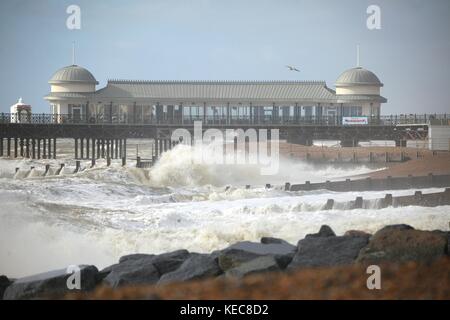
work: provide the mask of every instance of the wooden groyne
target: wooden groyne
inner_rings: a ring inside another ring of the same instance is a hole
[[[389,207],[421,206],[422,207],[434,207],[446,205],[450,205],[450,188],[446,188],[443,192],[424,194],[420,191],[416,191],[413,195],[401,196],[393,197],[392,194],[386,194],[384,198],[372,199],[365,200],[359,196],[355,200],[346,202],[337,202],[332,199],[328,199],[321,209],[324,210],[341,209],[345,210],[362,209],[381,209]]]
[[[410,175],[406,177],[388,177],[384,179],[375,179],[369,178],[353,180],[347,179],[344,181],[328,181],[320,183],[311,183],[307,181],[303,184],[292,184],[286,183],[285,190],[290,191],[308,191],[324,189],[332,191],[342,192],[355,191],[371,191],[394,190],[420,188],[439,188],[450,187],[450,175],[434,175],[430,173],[426,176],[414,176]]]

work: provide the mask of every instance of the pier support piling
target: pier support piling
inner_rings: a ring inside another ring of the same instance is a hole
[[[7,156],[10,157],[11,155],[11,138],[8,137],[7,140]]]

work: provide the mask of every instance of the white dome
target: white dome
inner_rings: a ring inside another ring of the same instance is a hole
[[[86,69],[82,67],[76,65],[72,65],[60,69],[56,71],[49,81],[49,84],[78,83],[89,84],[98,84],[98,83],[94,76]]]
[[[368,70],[361,67],[355,67],[344,72],[339,76],[335,84],[337,86],[345,86],[366,85],[382,87],[383,85],[377,76],[372,72]]]

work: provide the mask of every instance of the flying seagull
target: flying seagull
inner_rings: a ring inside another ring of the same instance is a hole
[[[301,71],[296,68],[292,66],[288,65],[285,66],[291,71],[292,71],[300,72]]]

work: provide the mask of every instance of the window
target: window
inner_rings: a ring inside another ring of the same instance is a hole
[[[346,106],[344,107],[343,108],[343,115],[344,117],[348,117],[361,116],[362,114],[362,107],[360,106]]]

